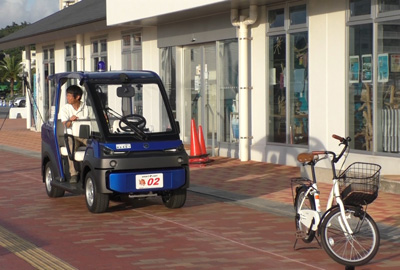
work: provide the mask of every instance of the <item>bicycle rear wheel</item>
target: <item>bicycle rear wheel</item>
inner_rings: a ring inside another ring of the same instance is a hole
[[[345,211],[346,219],[353,231],[353,235],[348,235],[345,230],[343,220],[339,208],[335,208],[326,216],[321,225],[321,239],[322,245],[330,257],[339,263],[348,266],[359,266],[368,263],[376,254],[379,248],[380,242],[380,235],[376,224],[372,218],[359,207],[345,206]]]
[[[316,210],[316,208],[314,198],[312,195],[308,194],[304,201],[304,202],[301,206],[301,203],[306,195],[308,188],[305,186],[303,186],[298,189],[296,193],[295,204],[295,208],[296,212],[295,221],[297,232],[300,232],[303,237],[301,238],[304,242],[309,243],[314,239],[315,235],[315,231],[311,230],[312,224],[307,224],[311,227],[308,227],[301,222],[300,220],[300,216],[299,211],[302,210],[307,209],[312,210]]]

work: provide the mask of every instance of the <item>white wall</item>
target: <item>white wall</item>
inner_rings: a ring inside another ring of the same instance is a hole
[[[345,16],[346,0],[329,0],[322,6],[319,0],[309,0],[309,50],[310,54],[309,58],[310,62],[309,71],[309,94],[310,150],[320,150],[326,147],[332,150],[338,149],[336,140],[332,139],[331,135],[336,134],[342,136],[346,136],[346,73],[345,75],[346,67],[345,63],[346,55],[346,18]]]
[[[249,26],[251,35],[253,39],[249,48],[251,48],[251,63],[250,67],[251,69],[250,84],[253,88],[250,93],[251,106],[250,107],[251,111],[250,115],[251,121],[251,130],[250,134],[254,137],[251,141],[251,147],[250,160],[265,161],[266,134],[268,121],[266,112],[268,103],[267,102],[268,85],[267,78],[267,52],[266,48],[267,43],[266,34],[266,7],[259,7],[257,21],[255,25]]]
[[[107,24],[112,25],[133,21],[170,13],[181,11],[207,5],[214,3],[222,2],[231,0],[204,0],[198,1],[176,0],[152,0],[140,1],[122,0],[107,0],[106,4],[107,10]],[[140,4],[140,12],[131,12],[137,10],[138,10],[138,4]]]
[[[143,28],[142,33],[142,39],[143,65],[143,69],[145,70],[149,70],[154,71],[159,74],[159,61],[160,63],[159,56],[160,54],[157,45],[157,28],[155,27],[146,27],[148,28]]]

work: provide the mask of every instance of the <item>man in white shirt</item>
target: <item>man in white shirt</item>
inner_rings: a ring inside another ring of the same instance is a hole
[[[61,108],[59,116],[66,129],[68,134],[72,134],[72,127],[74,123],[79,120],[89,119],[90,115],[90,111],[88,107],[81,100],[83,92],[79,86],[75,85],[71,85],[66,89],[67,95],[66,94],[67,103]],[[78,179],[78,173],[74,166],[74,162],[68,158],[69,164],[69,170],[71,178],[69,183],[76,183]],[[86,146],[88,140],[74,136],[75,146],[73,152],[78,150],[79,146]],[[69,146],[72,147],[73,143],[71,138],[69,138]]]

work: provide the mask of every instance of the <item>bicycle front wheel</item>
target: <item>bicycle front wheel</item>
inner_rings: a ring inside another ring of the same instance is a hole
[[[339,263],[348,266],[359,266],[368,263],[376,254],[379,248],[380,242],[380,235],[376,224],[372,218],[358,207],[345,206],[345,215],[348,223],[353,232],[352,234],[347,234],[345,227],[339,208],[334,209],[326,216],[321,225],[321,239],[322,245],[330,257]]]
[[[311,228],[313,224],[306,224],[306,225],[301,222],[299,211],[307,209],[308,210],[316,210],[315,202],[313,196],[308,193],[308,195],[307,192],[308,188],[306,186],[302,186],[296,191],[295,206],[296,214],[295,221],[297,232],[299,232],[302,236],[302,238],[301,238],[304,242],[309,243],[314,239],[315,235],[315,231],[311,230]],[[303,198],[304,200],[303,204],[302,205]],[[307,194],[307,197],[305,197],[306,195]]]

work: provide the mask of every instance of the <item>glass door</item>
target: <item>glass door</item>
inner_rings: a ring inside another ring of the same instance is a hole
[[[185,122],[184,137],[185,143],[190,143],[191,129],[191,120],[194,119],[197,127],[201,124],[205,140],[212,139],[213,133],[216,137],[216,116],[217,103],[216,60],[216,44],[209,44],[194,47],[188,47],[184,49],[184,90]]]

